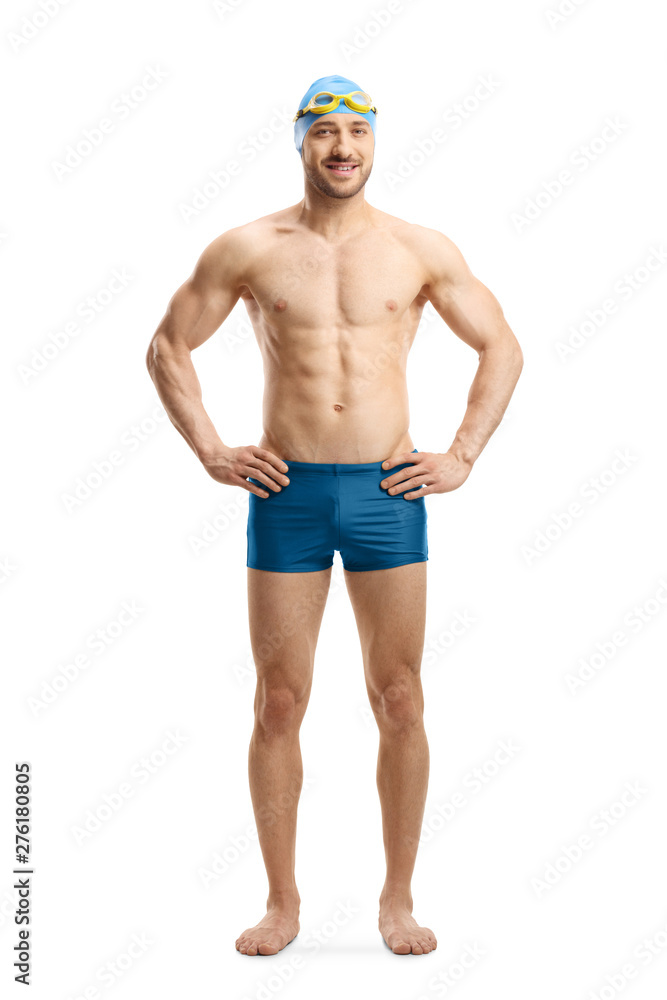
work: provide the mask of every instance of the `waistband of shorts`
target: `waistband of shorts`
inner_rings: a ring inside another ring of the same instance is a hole
[[[384,474],[388,476],[403,466],[397,466],[392,469],[382,470],[383,460],[369,463],[314,463],[290,461],[289,459],[283,459],[288,467],[288,477],[293,473],[315,473],[331,475],[345,474],[366,473]],[[419,450],[415,447],[413,454]]]

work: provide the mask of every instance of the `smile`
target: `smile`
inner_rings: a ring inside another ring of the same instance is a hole
[[[327,168],[335,174],[342,176],[350,174],[354,172],[358,165],[327,164]]]

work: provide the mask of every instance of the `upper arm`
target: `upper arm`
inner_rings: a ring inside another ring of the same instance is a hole
[[[520,350],[518,343],[506,320],[499,302],[493,294],[471,271],[459,249],[447,236],[434,230],[425,230],[429,234],[425,242],[426,260],[429,276],[425,293],[439,314],[458,337],[478,352],[504,341],[511,341]]]
[[[232,310],[239,298],[242,283],[243,241],[238,229],[232,229],[218,237],[207,246],[198,259],[192,273],[173,295],[168,304],[166,312],[152,339],[158,338],[174,347],[184,347],[191,351],[202,344],[213,335]]]

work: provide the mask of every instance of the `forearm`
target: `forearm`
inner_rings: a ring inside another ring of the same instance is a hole
[[[186,348],[175,348],[159,338],[155,338],[151,343],[147,357],[147,367],[160,399],[171,421],[179,432],[201,461],[205,462],[226,449],[203,405],[201,387],[191,357],[190,351]]]
[[[467,407],[464,418],[448,451],[472,466],[501,421],[512,395],[523,366],[523,358],[521,350],[515,342],[491,347],[481,352],[478,368],[469,392]]]

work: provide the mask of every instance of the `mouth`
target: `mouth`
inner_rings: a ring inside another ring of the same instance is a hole
[[[358,168],[358,164],[326,164],[326,167],[336,176],[344,177],[352,175]]]

